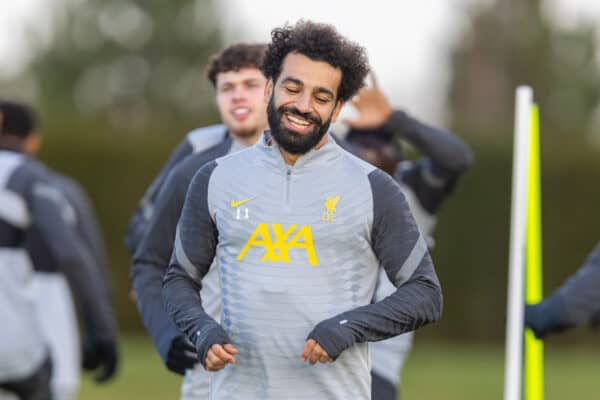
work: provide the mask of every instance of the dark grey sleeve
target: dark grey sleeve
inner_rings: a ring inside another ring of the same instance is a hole
[[[62,272],[66,275],[76,299],[80,304],[85,317],[87,331],[93,334],[97,339],[114,340],[116,335],[116,324],[102,276],[94,264],[88,248],[80,239],[73,228],[67,224],[63,216],[63,205],[67,201],[60,192],[45,182],[38,182],[33,185],[31,193],[31,210],[35,226],[39,231]]]
[[[135,212],[129,223],[125,237],[125,244],[132,254],[134,254],[142,239],[147,229],[148,224],[154,211],[154,204],[159,193],[167,177],[174,167],[193,152],[193,148],[186,137],[176,148],[172,153],[170,157],[141,199]]]
[[[162,299],[161,290],[162,282],[172,254],[176,231],[176,227],[182,210],[189,182],[189,178],[176,168],[169,176],[165,183],[156,200],[155,211],[149,223],[147,232],[135,254],[131,272],[132,284],[136,292],[136,303],[143,322],[162,358],[166,363],[172,342],[176,338],[182,335],[165,309]]]
[[[389,134],[393,134],[415,146],[421,153],[421,157],[413,162],[400,164],[394,176],[396,180],[410,187],[417,197],[423,208],[431,214],[435,214],[454,188],[462,174],[469,168],[473,161],[473,154],[468,145],[455,135],[449,132],[425,124],[409,116],[401,111],[395,111],[382,129]]]
[[[163,299],[166,310],[170,314],[178,328],[188,336],[198,351],[200,361],[204,365],[208,349],[214,344],[230,343],[228,336],[221,326],[203,310],[199,292],[202,278],[206,275],[213,261],[218,241],[218,235],[215,224],[208,208],[208,193],[210,177],[217,164],[213,161],[200,169],[194,177],[188,189],[184,206],[177,228],[174,250],[169,267],[163,281]]]
[[[348,311],[318,324],[309,336],[317,340],[334,360],[344,350],[356,343],[370,341],[378,341],[411,331],[440,318],[442,307],[442,297],[440,285],[425,243],[414,221],[405,198],[397,184],[385,173],[376,169],[369,176],[373,195],[374,217],[371,240],[373,250],[390,280],[398,288],[394,293],[378,302]]]
[[[388,121],[384,126],[384,130],[393,132],[402,139],[407,141],[413,145],[425,156],[431,159],[432,174],[439,179],[449,179],[461,174],[472,164],[473,158],[473,154],[470,148],[461,140],[455,135],[447,131],[431,126],[425,124],[411,117],[407,114],[401,111],[397,110],[392,115]]]
[[[589,322],[592,316],[600,310],[600,243],[598,243],[578,271],[550,296],[542,302],[555,312],[562,325],[569,326],[577,326]]]

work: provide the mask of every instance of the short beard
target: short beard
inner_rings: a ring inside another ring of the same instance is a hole
[[[272,94],[267,107],[267,114],[271,134],[273,138],[283,150],[291,154],[300,155],[305,154],[316,146],[327,132],[331,122],[331,117],[323,124],[321,119],[308,113],[302,113],[298,110],[294,108],[282,107],[276,110],[274,104],[274,97]],[[315,128],[309,134],[301,135],[284,127],[281,121],[282,117],[285,112],[300,116],[316,124]]]

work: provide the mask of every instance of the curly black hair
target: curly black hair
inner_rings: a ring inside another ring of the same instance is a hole
[[[217,75],[223,72],[238,71],[243,68],[255,68],[260,69],[267,44],[258,43],[254,44],[244,43],[238,43],[227,47],[218,53],[212,55],[206,68],[206,77],[212,82],[213,86],[216,86]]]
[[[296,52],[304,55],[315,61],[323,61],[342,71],[342,78],[338,93],[338,99],[344,102],[349,99],[364,85],[364,81],[369,69],[366,53],[364,48],[340,35],[332,25],[301,20],[292,26],[287,25],[273,29],[271,33],[272,41],[268,46],[261,68],[265,76],[275,82],[279,76],[284,59],[289,53]]]

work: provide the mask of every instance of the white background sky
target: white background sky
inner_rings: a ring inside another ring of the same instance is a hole
[[[460,8],[469,3],[485,2],[487,0],[424,0],[417,2],[381,0],[358,1],[346,0],[303,0],[299,1],[253,0],[221,0],[219,4],[222,23],[226,30],[228,40],[268,41],[270,29],[287,21],[294,22],[301,18],[330,23],[336,26],[342,34],[364,45],[367,49],[371,64],[379,79],[380,84],[395,106],[404,108],[423,118],[443,122],[446,86],[448,81],[448,55],[451,45],[468,26]],[[9,76],[20,70],[27,61],[26,42],[26,28],[47,33],[49,10],[59,6],[65,0],[0,0],[0,75]],[[577,24],[583,17],[590,17],[600,21],[600,0],[547,0],[547,12],[562,24],[569,25]]]

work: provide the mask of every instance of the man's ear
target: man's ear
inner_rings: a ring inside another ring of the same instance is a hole
[[[272,79],[269,79],[265,85],[264,96],[265,103],[267,103],[268,104],[272,95],[274,85]]]
[[[331,121],[332,123],[336,122],[336,121],[341,110],[345,102],[338,100],[332,113]]]
[[[42,142],[42,136],[38,131],[34,131],[27,136],[23,142],[23,151],[28,155],[32,157],[36,157],[39,152]]]

